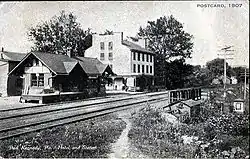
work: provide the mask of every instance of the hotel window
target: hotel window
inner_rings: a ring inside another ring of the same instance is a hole
[[[136,60],[136,54],[137,53],[133,52],[133,60]]]
[[[133,72],[136,73],[136,64],[133,64]]]
[[[147,57],[146,61],[149,62],[149,55],[147,53],[147,56],[146,59]]]
[[[105,58],[104,57],[104,53],[100,53],[100,60],[104,60]]]
[[[144,73],[144,65],[142,65],[142,73]]]
[[[152,73],[152,66],[150,66],[150,73]]]
[[[137,53],[138,57],[138,61],[140,61],[140,53],[139,52]]]
[[[111,51],[109,54],[109,60],[113,60],[113,53]]]
[[[104,47],[104,42],[100,42],[100,49],[102,50],[106,49]]]
[[[108,45],[108,49],[111,50],[113,49],[113,42],[109,42]]]
[[[142,61],[144,61],[144,54],[142,52]]]
[[[146,67],[146,73],[148,73],[149,69],[147,64]]]
[[[31,86],[35,86],[39,87],[44,86],[44,74],[38,74],[38,76],[35,74],[31,74]]]
[[[150,62],[152,62],[152,57],[154,56],[150,55]]]
[[[140,73],[140,65],[138,63],[138,73]]]

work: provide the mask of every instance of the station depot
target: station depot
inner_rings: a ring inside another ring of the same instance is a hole
[[[34,52],[30,52],[19,62],[17,66],[10,71],[8,75],[9,77],[9,81],[15,81],[14,83],[16,84],[10,92],[16,92],[16,95],[21,95],[21,99],[25,101],[32,100],[36,100],[42,103],[51,102],[56,101],[60,95],[61,100],[63,97],[68,98],[84,98],[90,96],[94,96],[100,94],[105,93],[105,79],[114,74],[109,66],[101,63],[98,59],[93,58],[79,57],[71,57],[67,55],[52,54],[48,53]]]

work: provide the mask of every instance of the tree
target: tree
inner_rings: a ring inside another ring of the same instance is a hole
[[[34,51],[38,51],[48,53],[61,54],[65,54],[69,53],[73,56],[77,56],[75,55],[81,56],[84,54],[84,50],[86,50],[90,45],[89,41],[90,41],[91,36],[87,36],[90,35],[90,29],[89,29],[85,31],[83,30],[78,22],[76,22],[77,17],[72,14],[74,13],[65,13],[65,11],[61,11],[59,16],[54,16],[51,20],[43,22],[42,24],[39,24],[35,27],[31,27],[28,32],[29,40],[33,41],[34,45],[31,50]]]
[[[113,31],[106,29],[106,30],[103,35],[113,35],[115,33]]]
[[[239,67],[233,67],[232,69],[234,73],[234,77],[235,75],[236,77],[239,83],[240,82],[244,82],[244,77],[245,67],[241,66],[237,66]],[[246,71],[249,72],[249,70],[247,67]]]
[[[224,73],[224,59],[217,58],[213,60],[206,63],[206,66],[210,73],[210,76],[212,79],[216,77],[222,76]],[[234,73],[231,67],[227,62],[226,64],[227,76],[231,77]]]
[[[176,74],[175,69],[177,62],[181,67],[177,69],[183,69],[183,71],[188,70],[190,68],[185,68],[185,66],[190,67],[185,64],[185,58],[191,58],[192,48],[193,48],[193,44],[192,40],[193,36],[187,33],[183,29],[183,25],[179,22],[172,16],[166,17],[167,16],[161,17],[155,21],[148,21],[148,25],[144,28],[140,27],[138,35],[140,37],[146,38],[148,41],[148,48],[154,52],[155,52],[155,75],[158,80],[158,85],[163,85],[167,86],[171,83],[175,83],[177,78],[171,78],[174,76],[182,77],[184,79],[184,75],[182,74]],[[176,61],[171,65],[171,60],[176,59],[176,58],[180,60]],[[172,67],[172,71],[170,71],[170,67]],[[180,80],[180,81],[184,82],[184,80]],[[182,71],[178,71],[181,73]],[[182,64],[179,63],[182,62]],[[174,74],[168,74],[172,73]]]
[[[148,47],[157,54],[162,56],[165,60],[169,60],[172,57],[191,58],[192,48],[193,48],[193,44],[192,40],[193,36],[183,31],[183,25],[179,22],[171,15],[172,16],[166,17],[161,17],[155,21],[148,21],[148,25],[144,29],[140,27],[138,35],[141,37],[147,38],[148,40]]]
[[[192,72],[191,74],[187,76],[186,80],[185,87],[190,87],[205,86],[209,85],[212,79],[211,78],[209,75],[209,70],[206,68],[201,68],[201,66],[199,65],[195,66],[193,66]]]
[[[168,88],[168,89],[172,89],[181,88],[185,87],[188,82],[189,78],[188,80],[189,75],[192,74],[193,68],[193,66],[189,64],[184,63],[184,59],[176,59],[176,60],[169,62],[165,62],[165,70],[166,75],[165,79],[166,79],[165,83]]]

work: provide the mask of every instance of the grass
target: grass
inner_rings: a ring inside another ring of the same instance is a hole
[[[68,158],[105,158],[111,149],[111,143],[114,143],[119,137],[122,131],[126,127],[126,123],[120,119],[114,114],[111,114],[100,117],[88,120],[57,127],[27,134],[22,136],[0,141],[0,156],[6,158]]]

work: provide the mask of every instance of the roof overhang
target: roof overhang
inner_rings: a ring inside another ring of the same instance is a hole
[[[16,70],[28,57],[32,54],[33,55],[38,59],[40,59],[38,60],[42,62],[41,63],[45,65],[48,69],[57,75],[60,74],[56,72],[49,67],[48,68],[47,64],[38,57],[32,52],[31,52],[27,54],[20,62],[16,67],[13,68],[15,69],[11,69],[13,70],[8,73],[8,75],[13,74],[11,73],[15,71],[14,70]]]

